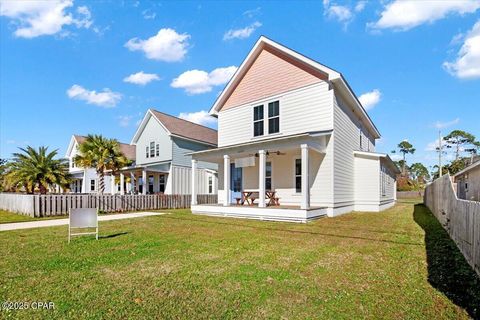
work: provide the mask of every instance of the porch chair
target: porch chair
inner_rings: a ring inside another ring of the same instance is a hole
[[[83,235],[90,235],[95,234],[97,241],[98,239],[98,208],[78,208],[76,209],[70,209],[69,212],[68,242],[69,244],[72,236]],[[92,232],[84,232],[72,233],[72,229],[85,229],[88,228],[95,228],[95,232],[91,231]]]

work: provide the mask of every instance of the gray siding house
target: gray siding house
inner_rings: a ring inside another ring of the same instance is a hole
[[[149,108],[137,129],[130,144],[120,143],[120,148],[132,162],[130,166],[122,169],[114,175],[108,172],[105,178],[106,192],[113,194],[152,194],[156,193],[173,194],[191,194],[191,178],[192,174],[190,153],[215,148],[217,144],[217,131]],[[73,159],[77,152],[78,145],[86,138],[74,135],[71,140],[67,155],[70,160],[70,171],[77,179],[71,187],[71,192],[86,193],[97,192],[98,177],[94,169],[84,169],[75,167]],[[217,194],[217,163],[199,162],[196,171],[196,188],[198,194]]]

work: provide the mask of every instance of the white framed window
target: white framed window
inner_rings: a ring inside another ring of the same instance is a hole
[[[214,177],[210,176],[208,178],[208,193],[211,194],[213,193],[213,178]]]
[[[382,196],[386,196],[386,172],[385,167],[382,167],[381,172],[381,180],[382,192]]]
[[[295,177],[294,176],[295,184],[295,192],[297,193],[301,193],[302,191],[302,163],[300,158],[296,158],[298,159],[295,159],[294,169]]]
[[[264,135],[264,106],[262,105],[258,105],[253,108],[253,133],[254,137],[260,136]]]
[[[272,162],[268,161],[269,162],[266,162],[265,182],[265,189],[268,190],[272,190]]]
[[[164,176],[163,174],[159,176],[159,191],[160,193],[164,193],[165,191],[165,184],[166,180],[165,179],[165,174]]]
[[[279,126],[280,126],[279,100],[277,100],[272,102],[268,103],[268,132],[269,134],[278,133],[280,130]]]
[[[150,147],[146,146],[146,158],[149,158],[149,148]]]
[[[362,141],[362,131],[363,130],[359,129],[359,150],[363,150]]]
[[[90,182],[90,191],[95,191],[96,182],[95,179],[91,179]]]
[[[154,157],[155,155],[155,142],[150,142],[150,157]]]
[[[159,154],[159,144],[156,144],[156,155],[158,158]]]

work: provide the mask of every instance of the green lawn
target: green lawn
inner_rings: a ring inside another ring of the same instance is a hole
[[[436,220],[423,205],[415,205],[415,201],[403,201],[396,207],[381,213],[353,213],[334,218],[327,218],[306,224],[279,223],[196,216],[184,211],[176,211],[169,215],[100,223],[101,240],[97,241],[87,237],[76,239],[69,246],[66,241],[66,227],[43,228],[0,233],[1,260],[0,301],[54,301],[55,310],[0,311],[0,318],[48,318],[52,319],[105,318],[178,318],[187,319],[210,318],[292,318],[355,319],[359,318],[432,319],[463,319],[480,317],[480,282]]]
[[[0,223],[9,223],[18,222],[35,221],[36,219],[29,216],[13,213],[8,211],[0,210]]]

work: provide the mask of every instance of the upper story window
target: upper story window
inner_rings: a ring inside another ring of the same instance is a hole
[[[253,108],[254,116],[253,120],[254,122],[254,136],[262,136],[264,133],[264,109],[263,105],[258,105],[260,106],[256,106]]]
[[[159,154],[159,144],[156,144],[156,155],[158,158]]]
[[[363,130],[359,129],[359,150],[363,150],[362,141],[362,131]]]
[[[155,142],[150,142],[150,157],[154,157],[155,155]]]
[[[279,131],[280,118],[279,111],[279,100],[272,102],[271,101],[268,105],[268,130],[269,134],[278,133]]]
[[[150,147],[146,146],[146,158],[149,158],[149,148]]]

